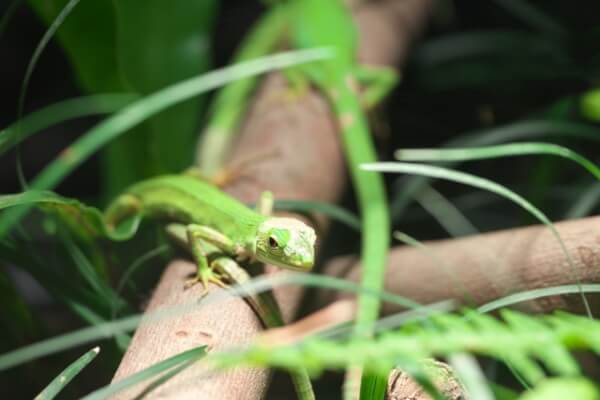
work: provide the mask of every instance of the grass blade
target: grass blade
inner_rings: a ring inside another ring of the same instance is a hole
[[[500,298],[485,304],[478,307],[477,311],[481,313],[487,313],[498,309],[503,308],[519,303],[544,297],[568,294],[576,294],[581,292],[588,293],[600,293],[600,284],[583,284],[579,285],[570,285],[556,286],[544,288],[529,290],[516,293]]]
[[[87,352],[71,364],[56,377],[52,380],[50,384],[37,395],[34,400],[51,400],[84,368],[97,356],[100,351],[100,347],[96,347]]]
[[[22,117],[24,108],[26,95],[31,77],[34,69],[43,51],[58,29],[80,0],[69,0],[68,2],[52,22],[37,45],[31,58],[27,66],[21,86],[20,95],[19,94],[17,117],[19,121]],[[17,147],[17,171],[22,188],[25,189],[27,186],[21,163],[20,154]],[[18,127],[17,125],[17,136],[20,136]],[[17,143],[21,140],[17,139]]]
[[[36,65],[43,51],[58,29],[74,8],[78,4],[80,0],[70,0],[63,8],[53,21],[44,34],[42,38],[36,47],[26,69],[21,88],[18,107],[18,119],[22,116],[26,94],[31,76]]]
[[[19,7],[23,2],[23,0],[12,0],[11,4],[6,8],[4,13],[0,19],[0,38],[1,38],[3,34],[11,19]]]
[[[292,211],[304,213],[310,213],[314,212],[324,214],[332,219],[344,224],[353,229],[360,232],[361,228],[361,224],[360,220],[356,215],[345,209],[337,205],[323,202],[298,200],[276,200],[274,206],[276,210],[287,211]]]
[[[30,188],[36,190],[51,189],[100,148],[119,135],[140,123],[149,117],[173,105],[202,93],[219,87],[234,80],[298,64],[327,58],[332,54],[329,48],[316,48],[308,50],[285,52],[237,64],[177,83],[135,102],[116,114],[104,120],[87,132],[73,144],[67,148],[31,182]],[[4,214],[0,219],[0,238],[27,212],[30,207],[24,207]]]
[[[474,356],[464,353],[458,353],[448,357],[449,362],[455,372],[460,379],[460,382],[463,383],[467,390],[468,395],[467,397],[480,400],[495,400],[491,390],[488,386],[484,375]]]
[[[466,173],[429,165],[387,162],[378,163],[362,164],[360,168],[369,171],[404,173],[421,175],[433,178],[439,178],[463,184],[492,192],[508,199],[517,204],[549,228],[558,242],[560,247],[566,258],[574,278],[580,290],[581,297],[588,315],[591,319],[592,314],[587,300],[581,288],[581,283],[571,256],[567,249],[558,232],[552,223],[538,208],[516,193],[501,185],[489,180]]]
[[[492,146],[468,148],[452,148],[444,149],[440,148],[420,149],[400,149],[395,152],[395,158],[401,161],[462,161],[526,155],[548,154],[565,158],[577,163],[588,171],[595,177],[600,180],[600,169],[592,162],[574,151],[562,146],[550,143],[530,142],[523,142]]]
[[[579,195],[577,199],[567,211],[565,214],[565,219],[572,219],[581,218],[590,214],[599,202],[600,198],[600,184],[596,183],[584,191]]]
[[[143,318],[146,323],[157,322],[165,318],[173,318],[195,309],[199,306],[197,300],[189,303],[176,306],[163,308],[147,314],[139,314],[81,329],[25,346],[0,355],[0,371],[19,365],[34,359],[48,355],[96,340],[111,338],[125,332],[135,329]],[[244,285],[231,287],[227,293],[215,293],[202,299],[202,305],[214,304],[229,299],[231,295],[243,296],[249,294],[259,294],[277,287],[289,285],[303,285],[308,287],[325,288],[363,294],[376,297],[382,301],[393,303],[409,309],[418,309],[424,311],[428,308],[410,299],[384,291],[375,291],[340,278],[299,273],[288,273],[271,276],[264,276],[256,278]]]
[[[126,93],[115,93],[113,94],[103,94],[74,98],[55,103],[49,106],[36,111],[0,131],[0,155],[4,154],[8,150],[30,136],[50,126],[67,120],[95,114],[112,113],[124,107],[137,99],[137,95]]]
[[[416,194],[416,202],[435,219],[451,236],[456,237],[471,235],[479,233],[478,229],[469,221],[453,203],[432,187],[427,185],[424,189]]]
[[[181,353],[166,359],[147,368],[125,378],[120,381],[101,388],[82,398],[82,400],[98,400],[108,398],[122,390],[137,384],[153,377],[169,369],[179,367],[183,364],[189,364],[203,357],[206,353],[207,346],[203,345]],[[182,370],[178,368],[177,373]]]
[[[557,37],[564,37],[568,33],[561,24],[554,19],[539,10],[539,8],[524,0],[494,0],[496,4],[497,4],[505,9],[517,18],[528,24],[542,33]]]
[[[480,130],[465,134],[447,142],[443,147],[476,146],[486,146],[519,140],[553,137],[561,137],[578,138],[593,141],[600,141],[600,128],[587,124],[568,121],[561,121],[549,119],[532,119],[484,130]],[[429,178],[421,176],[410,178],[408,183],[402,185],[402,189],[397,189],[397,195],[391,200],[391,213],[394,221],[400,217],[414,196],[416,192],[420,190]],[[445,166],[456,165],[453,163],[449,163]]]

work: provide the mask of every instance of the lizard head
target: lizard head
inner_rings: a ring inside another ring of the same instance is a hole
[[[274,265],[283,268],[304,271],[312,269],[314,262],[314,251],[316,239],[315,231],[310,227],[297,219],[280,217],[272,217],[267,219],[259,225],[256,240],[256,256],[259,261]]]

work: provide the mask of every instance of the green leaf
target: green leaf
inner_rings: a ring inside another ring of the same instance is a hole
[[[50,384],[37,395],[34,400],[51,400],[76,376],[97,356],[100,350],[100,347],[96,347],[87,352],[71,364],[56,377],[52,380]]]
[[[117,39],[116,45],[119,69],[128,87],[142,95],[150,94],[167,86],[207,71],[211,65],[211,38],[217,7],[217,0],[206,0],[198,1],[178,0],[166,2],[162,0],[115,0]],[[144,126],[144,134],[137,137],[131,144],[137,147],[130,150],[142,153],[148,174],[153,175],[170,172],[177,172],[191,164],[199,121],[204,105],[204,99],[196,98],[181,103],[152,117]],[[126,158],[117,163],[128,169],[129,159]]]
[[[360,400],[368,400],[370,399],[375,400],[383,400],[385,397],[388,381],[388,376],[384,374],[379,374],[364,372],[361,379],[360,392]],[[388,370],[388,374],[389,372],[392,370]]]
[[[529,290],[516,293],[500,298],[480,306],[476,309],[482,313],[487,313],[498,309],[503,308],[519,303],[545,297],[569,294],[576,294],[581,292],[588,293],[600,293],[600,284],[582,284],[580,285],[570,285],[556,286],[538,289]]]

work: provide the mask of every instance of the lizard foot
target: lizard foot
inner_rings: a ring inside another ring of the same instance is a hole
[[[203,288],[201,296],[205,296],[208,292],[208,287],[210,283],[214,284],[222,288],[226,288],[227,286],[224,282],[224,278],[220,275],[210,270],[206,271],[206,272],[202,271],[192,279],[188,279],[184,284],[184,290],[189,289],[197,284],[202,284]]]

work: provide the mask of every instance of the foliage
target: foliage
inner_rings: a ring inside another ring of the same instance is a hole
[[[573,377],[581,375],[580,367],[567,350],[590,349],[597,353],[600,351],[600,322],[565,313],[534,317],[504,309],[501,313],[503,322],[489,315],[468,311],[463,314],[446,314],[434,315],[424,321],[411,323],[397,330],[389,330],[372,339],[358,336],[351,336],[344,340],[312,338],[287,346],[276,346],[266,343],[255,344],[243,351],[237,350],[211,356],[209,361],[220,367],[230,367],[242,364],[260,366],[274,366],[289,369],[305,366],[315,376],[327,369],[343,369],[351,365],[360,364],[373,373],[387,372],[392,367],[410,371],[425,359],[433,356],[447,357],[460,352],[466,352],[495,358],[510,365],[531,385],[542,383],[548,373],[562,376]]]

